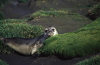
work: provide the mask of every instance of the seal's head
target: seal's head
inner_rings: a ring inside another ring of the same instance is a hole
[[[57,35],[58,33],[55,27],[50,27],[45,29],[45,33],[43,34],[50,36],[50,37],[53,36]]]

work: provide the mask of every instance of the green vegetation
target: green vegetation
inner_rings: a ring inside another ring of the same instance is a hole
[[[0,65],[8,65],[8,64],[1,60],[0,61]]]
[[[0,25],[5,24],[13,23],[14,24],[18,24],[22,23],[25,24],[23,23],[27,24],[27,22],[24,22],[27,20],[23,19],[6,19],[4,20],[0,20]]]
[[[35,17],[40,16],[59,16],[68,14],[68,11],[60,10],[49,11],[45,11],[42,10],[38,11],[32,14],[31,16]]]
[[[99,30],[100,30],[100,21],[99,23],[100,19],[99,17],[98,19],[95,19],[97,20],[88,25],[84,27],[79,29],[77,32],[86,31]]]
[[[77,65],[100,65],[100,56],[99,55],[95,57],[90,58],[92,59],[87,59],[76,64]]]
[[[100,52],[100,43],[99,45],[100,39],[100,26],[99,28],[100,24],[100,18],[98,19],[94,22],[86,26],[75,32],[71,33],[60,34],[57,36],[52,37],[46,40],[45,43],[44,47],[40,49],[40,52],[44,54],[49,54],[53,55],[51,54],[56,54],[58,55],[66,58],[67,57],[72,57],[81,56],[85,56],[90,54],[94,54],[95,53]]]
[[[68,12],[70,11],[60,10],[55,10],[47,11],[41,10],[39,11],[38,11],[34,13],[30,16],[30,20],[32,18],[37,18],[43,16],[63,16],[70,13]]]
[[[12,19],[7,19],[9,20],[4,20],[0,21],[0,36],[5,37],[18,37],[27,38],[31,38],[41,35],[43,31],[42,32],[42,27],[40,26],[34,26],[36,25],[33,26],[28,24],[24,22],[22,21],[24,20],[20,21],[22,20],[18,20],[14,19],[16,20]]]
[[[31,26],[27,24],[4,24],[0,26],[0,36],[5,37],[17,37],[28,38],[32,38],[40,35],[42,31],[40,26]]]
[[[19,0],[20,3],[24,3],[28,2],[28,0]]]
[[[43,27],[42,26],[38,26],[34,25],[33,26],[29,24],[28,24],[23,20],[17,19],[19,20],[15,19],[9,19],[7,20],[1,20],[0,23],[0,37],[11,38],[11,37],[15,37],[28,38],[33,38],[37,36],[40,36],[43,32]],[[7,50],[9,50],[9,48],[4,46],[0,40],[0,52],[8,53],[11,52]],[[23,23],[23,21],[24,21],[24,22]],[[11,50],[11,49],[10,48],[10,50]]]

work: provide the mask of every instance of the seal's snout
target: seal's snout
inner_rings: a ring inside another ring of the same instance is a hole
[[[54,36],[58,34],[58,33],[55,27],[48,27],[50,28],[46,28],[45,31],[45,35],[47,35],[51,37],[52,36]]]

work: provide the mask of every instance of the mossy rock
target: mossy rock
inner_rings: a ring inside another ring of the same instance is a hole
[[[98,19],[94,22],[86,26],[75,32],[70,33],[60,34],[56,36],[50,38],[45,41],[45,43],[44,47],[39,50],[45,55],[57,55],[61,56],[65,58],[69,57],[84,56],[92,54],[99,53],[100,51],[100,43],[99,45],[100,37],[100,26],[99,28],[100,24],[100,18]],[[97,27],[97,28],[94,27],[98,26]]]
[[[0,61],[0,65],[9,65],[7,63],[1,60]]]
[[[93,22],[87,18],[76,13],[73,13],[68,10],[57,10],[45,11],[41,10],[43,11],[38,11],[32,14],[29,19],[28,22],[29,23],[35,25],[41,25],[46,27],[51,26],[52,26],[56,27],[59,33],[73,32],[74,31],[81,27],[82,27],[87,24],[91,22]]]
[[[76,64],[77,65],[100,65],[100,55],[98,55],[89,59],[84,60]]]

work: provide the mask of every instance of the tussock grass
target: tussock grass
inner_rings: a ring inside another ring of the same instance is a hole
[[[37,16],[52,16],[50,15],[58,16],[68,14],[69,11],[59,10],[47,11],[39,10],[41,11],[38,11],[32,14],[32,16],[36,17]]]
[[[94,57],[93,57],[89,59],[84,60],[76,64],[77,65],[100,65],[100,56],[99,55]]]
[[[0,65],[8,65],[8,64],[1,60],[0,61]]]
[[[27,23],[25,21],[27,20],[25,19],[3,19],[5,20],[0,20],[0,26],[2,24],[13,23],[17,24],[24,23],[22,24]]]
[[[38,11],[34,13],[32,15],[31,14],[29,19],[34,18],[43,17],[52,16],[50,17],[57,16],[63,16],[67,14],[72,14],[67,10],[51,10],[49,11],[42,10]],[[73,14],[74,14],[74,13],[73,12]]]
[[[4,20],[0,21],[0,36],[3,37],[17,37],[28,38],[32,38],[38,36],[42,34],[43,30],[42,31],[43,27],[42,26],[38,26],[34,25],[33,26],[28,24],[24,22],[22,21],[24,20],[16,20],[12,19],[10,20],[9,18],[8,20]]]
[[[72,57],[81,56],[85,56],[91,54],[97,53],[100,52],[100,26],[99,28],[100,24],[100,18],[98,19],[94,22],[86,26],[75,32],[70,33],[60,34],[57,36],[52,37],[46,40],[45,43],[44,47],[40,49],[40,52],[44,54],[50,54],[48,55],[56,54],[58,55],[66,58],[67,57]]]

